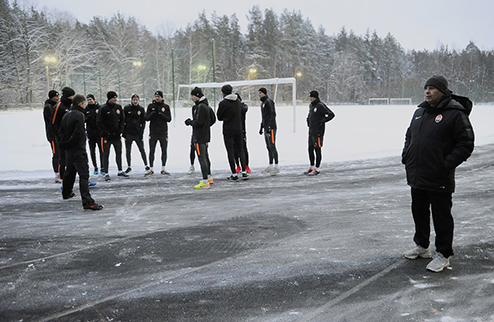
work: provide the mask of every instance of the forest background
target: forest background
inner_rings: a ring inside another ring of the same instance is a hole
[[[73,15],[61,13],[50,15],[33,7],[22,7],[18,3],[0,0],[0,108],[39,107],[45,100],[49,89],[60,89],[64,86],[70,86],[80,93],[93,93],[101,103],[106,101],[106,91],[115,90],[121,98],[128,98],[135,92],[149,102],[158,88],[165,93],[165,101],[172,105],[178,84],[286,77],[297,77],[297,99],[306,101],[310,90],[319,90],[322,100],[335,104],[367,104],[369,98],[411,98],[414,104],[423,100],[423,82],[433,74],[441,74],[447,77],[456,94],[469,96],[476,104],[494,102],[494,51],[480,50],[472,41],[462,50],[450,49],[446,44],[435,50],[404,50],[397,39],[390,33],[383,37],[374,30],[359,36],[344,27],[330,35],[321,27],[315,29],[309,18],[296,11],[285,10],[280,13],[254,6],[249,10],[247,32],[243,35],[236,14],[230,16],[201,13],[193,23],[170,34],[152,34],[134,18],[116,14],[109,18],[95,17],[87,24],[79,22]],[[290,89],[282,87],[277,100],[290,100]],[[55,62],[46,62],[45,57],[55,57]]]

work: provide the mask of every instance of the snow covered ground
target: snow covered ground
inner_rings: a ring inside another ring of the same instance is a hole
[[[416,106],[330,106],[337,116],[328,123],[323,151],[323,165],[334,162],[395,156],[400,156],[406,130]],[[2,156],[0,163],[0,175],[2,179],[23,177],[25,171],[27,176],[39,175],[44,177],[51,175],[51,152],[45,137],[42,109],[22,111],[0,111],[0,149]],[[296,133],[293,132],[293,108],[289,106],[277,106],[278,133],[277,144],[281,166],[290,165],[301,165],[304,169],[308,165],[307,148],[307,132],[306,119],[308,106],[298,106],[296,110]],[[189,166],[189,147],[191,128],[184,125],[183,121],[190,116],[190,108],[176,109],[176,115],[169,128],[169,140],[167,169],[171,172],[186,172]],[[251,168],[261,168],[267,166],[268,158],[263,137],[258,134],[260,121],[260,106],[250,106],[247,116],[247,137]],[[476,136],[476,145],[494,143],[494,130],[491,123],[494,118],[494,106],[482,105],[474,107],[471,118]],[[228,165],[222,135],[222,122],[218,121],[212,128],[212,138],[210,146],[210,156],[213,170],[228,170]],[[144,171],[137,148],[134,144],[132,156],[133,167],[137,173]],[[113,149],[110,156],[110,172],[115,173],[116,167]],[[125,147],[122,156],[124,169],[126,168]],[[159,160],[161,151],[158,146],[155,159]],[[149,151],[147,139],[145,141],[146,152]]]

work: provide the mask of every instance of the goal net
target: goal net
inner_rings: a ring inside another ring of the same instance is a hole
[[[252,86],[275,85],[274,96],[273,94],[272,99],[276,102],[277,97],[278,93],[278,86],[284,84],[291,85],[292,90],[292,94],[293,118],[293,133],[296,129],[296,78],[273,78],[269,79],[262,79],[238,81],[222,82],[221,83],[215,82],[205,83],[183,84],[178,85],[177,93],[173,108],[173,112],[175,116],[175,108],[179,106],[181,94],[184,96],[183,92],[186,91],[186,95],[188,96],[191,88],[198,87],[202,89],[219,89],[223,86],[227,84],[231,85],[234,89],[234,93],[237,87]],[[216,99],[208,96],[208,100],[213,104],[212,107],[216,105]]]
[[[369,98],[368,100],[368,104],[371,105],[389,105],[389,98]]]
[[[410,98],[390,98],[389,103],[391,105],[412,105],[412,99]]]

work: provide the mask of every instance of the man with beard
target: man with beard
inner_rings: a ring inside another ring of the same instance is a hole
[[[121,105],[116,104],[118,95],[113,91],[109,91],[107,94],[107,102],[102,106],[97,118],[97,123],[101,132],[102,148],[104,155],[102,170],[105,174],[105,181],[109,182],[111,179],[109,173],[109,163],[110,147],[113,145],[115,151],[118,170],[118,176],[127,177],[129,176],[122,169],[122,150],[121,135],[123,131],[124,123],[124,114]]]

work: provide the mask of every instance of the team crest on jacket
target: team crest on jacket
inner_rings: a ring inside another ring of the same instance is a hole
[[[317,107],[314,107],[313,111],[314,113],[317,112]]]
[[[160,110],[163,112],[165,112],[165,108],[164,107]]]
[[[140,115],[141,115],[141,111],[138,111],[137,114]]]
[[[443,118],[442,114],[440,114],[436,116],[435,121],[437,123],[441,122]]]
[[[120,110],[118,108],[116,111],[117,114],[120,114]]]

